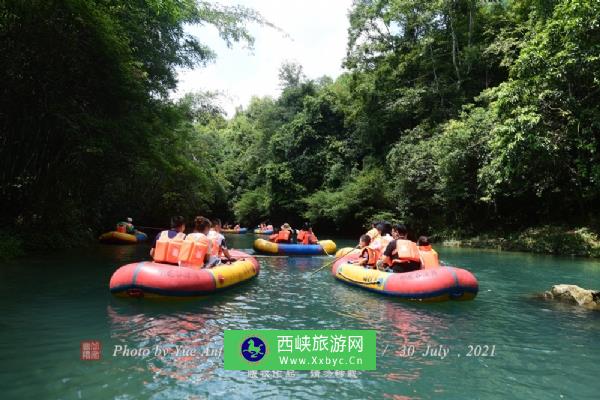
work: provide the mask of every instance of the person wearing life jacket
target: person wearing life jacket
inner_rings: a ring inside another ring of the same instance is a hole
[[[277,243],[291,243],[292,239],[292,235],[293,231],[291,227],[288,223],[284,223],[278,233],[270,236],[275,239],[271,240]]]
[[[128,217],[124,222],[119,222],[116,227],[117,231],[122,233],[135,234],[136,230],[132,222],[133,222],[132,218]]]
[[[438,254],[431,246],[427,236],[420,236],[417,241],[417,244],[421,258],[422,264],[424,269],[435,268],[440,267]]]
[[[365,234],[360,237],[359,246],[361,253],[358,259],[358,265],[362,265],[366,268],[375,269],[377,260],[376,256],[376,252],[370,247],[371,239],[369,235]]]
[[[221,260],[221,256],[225,256],[228,262],[232,262],[236,260],[230,255],[227,247],[226,240],[224,236],[221,232],[221,223],[220,219],[216,218],[212,222],[212,227],[208,233],[208,237],[211,241],[213,246],[211,256],[211,262],[215,262],[215,259]]]
[[[207,235],[211,226],[211,222],[206,218],[198,215],[194,220],[194,229],[192,233],[188,234],[184,241],[181,244],[179,256],[179,265],[183,267],[199,268],[203,268],[209,263],[212,246],[211,242]]]
[[[408,233],[406,226],[397,223],[392,229],[394,239],[388,244],[383,253],[383,259],[376,267],[391,272],[407,272],[414,271],[421,268],[421,258],[417,244],[407,239]]]
[[[399,224],[393,227],[394,235],[399,238],[389,243],[383,254],[383,267],[390,272],[408,272],[421,269],[421,258],[417,244],[407,239],[407,231],[405,225]]]
[[[297,243],[305,245],[310,244],[317,244],[318,240],[316,236],[313,232],[312,228],[308,222],[307,221],[304,225],[303,229],[299,230],[297,234]]]
[[[177,238],[182,240],[185,236],[185,230],[186,226],[184,217],[180,216],[175,216],[171,218],[171,229],[163,231],[157,234],[153,242],[152,247],[150,251],[150,256],[155,258],[155,254],[157,245],[160,239],[161,247],[165,240],[173,240]],[[162,248],[160,257],[161,261],[165,256]]]

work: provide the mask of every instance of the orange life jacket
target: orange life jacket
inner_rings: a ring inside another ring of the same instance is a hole
[[[367,254],[367,261],[365,265],[370,266],[375,266],[378,258],[377,256],[377,252],[373,249],[367,246],[368,247],[363,248],[362,252],[361,253],[361,259],[366,251]]]
[[[122,233],[126,233],[126,229],[125,225],[121,224],[118,224],[116,227],[117,232]]]
[[[269,241],[274,242],[275,242],[278,237],[278,233],[276,233],[269,236]]]
[[[400,270],[404,269],[408,271],[416,269],[420,269],[421,265],[421,259],[418,247],[415,243],[409,240],[404,239],[400,239],[396,241],[396,248],[393,252],[393,255],[397,255],[398,258],[392,260],[390,266]]]
[[[429,245],[426,246],[418,246],[419,252],[421,257],[422,263],[424,269],[440,267],[438,253]]]
[[[154,261],[159,262],[164,262],[174,264],[179,264],[179,255],[184,239],[186,235],[183,233],[178,233],[174,238],[170,239],[168,236],[168,231],[162,231],[156,243],[153,255]]]
[[[194,266],[200,266],[204,265],[206,255],[208,251],[209,247],[209,240],[204,234],[197,239],[188,236],[183,242],[179,254],[179,261],[185,264],[188,264]]]
[[[218,235],[219,235],[216,231],[210,231],[215,233],[213,234],[209,233],[208,238],[210,239],[211,247],[211,256],[220,257],[223,253],[222,249],[222,245],[218,242]]]
[[[298,232],[297,239],[298,243],[305,244],[303,245],[310,244],[316,244],[318,241],[317,237],[311,231],[307,231],[301,230]]]
[[[284,242],[288,242],[290,239],[291,232],[287,230],[283,229],[284,230],[279,231],[275,239],[276,244],[277,243]]]

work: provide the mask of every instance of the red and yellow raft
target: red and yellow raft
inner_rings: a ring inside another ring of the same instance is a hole
[[[464,269],[453,267],[443,266],[402,273],[394,273],[365,268],[352,262],[359,257],[360,251],[349,249],[342,249],[337,253],[342,257],[332,265],[332,273],[335,278],[343,282],[372,291],[411,301],[436,302],[451,300],[471,300],[475,298],[478,292],[478,281],[472,273]]]
[[[112,276],[109,284],[111,293],[120,297],[148,297],[152,298],[169,297],[194,297],[208,295],[251,279],[258,275],[260,268],[257,260],[253,257],[240,251],[230,250],[230,254],[237,260],[230,264],[223,264],[210,269],[199,269],[147,261],[129,264],[120,267]]]

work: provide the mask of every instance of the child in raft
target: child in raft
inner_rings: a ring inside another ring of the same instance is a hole
[[[369,269],[375,269],[376,260],[375,251],[371,248],[369,246],[371,242],[371,237],[366,234],[360,237],[359,248],[360,246],[361,252],[357,264]]]

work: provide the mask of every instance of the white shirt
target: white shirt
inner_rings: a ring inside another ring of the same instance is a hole
[[[214,241],[215,245],[219,247],[221,247],[223,242],[225,239],[224,235],[223,235],[212,229],[211,229],[208,234],[208,238]]]

